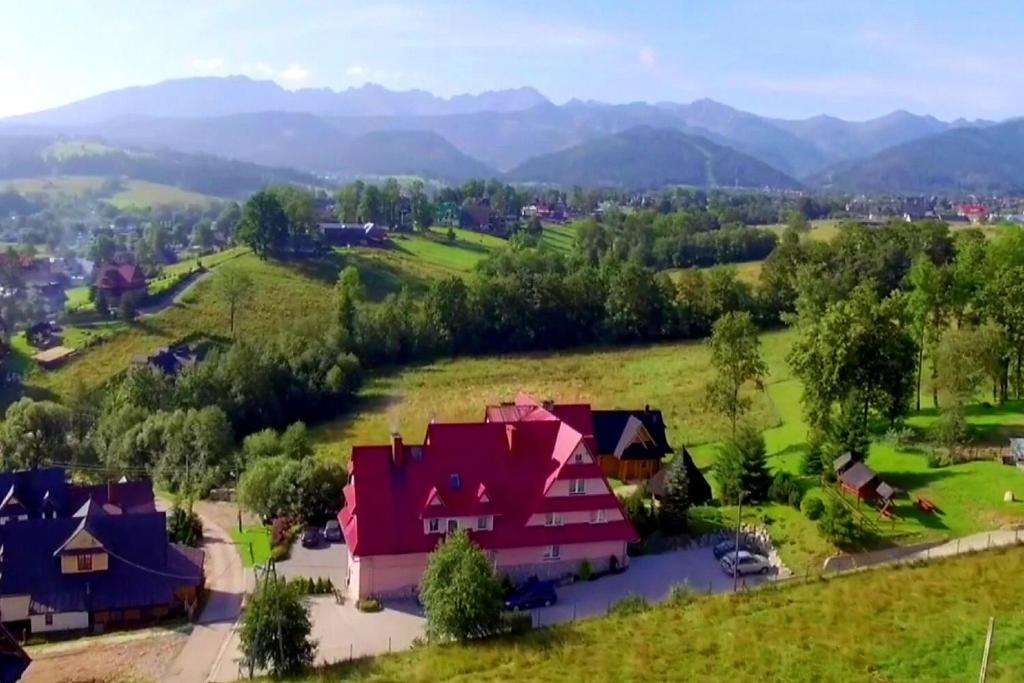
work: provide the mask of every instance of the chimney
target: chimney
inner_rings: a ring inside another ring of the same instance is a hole
[[[395,466],[401,468],[404,463],[404,447],[401,435],[397,432],[392,432],[391,439],[392,458]]]
[[[507,423],[505,426],[506,433],[510,454],[515,455],[515,444],[517,443],[516,432],[516,428],[514,424]]]
[[[542,403],[542,407],[546,410],[551,411],[554,407],[555,403],[553,399],[545,399]]]

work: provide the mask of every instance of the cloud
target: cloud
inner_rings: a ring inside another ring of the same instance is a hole
[[[191,59],[191,65],[193,69],[203,72],[210,72],[222,70],[225,64],[224,59],[219,57],[203,58],[197,58],[199,57]]]
[[[281,71],[277,74],[277,78],[289,84],[298,84],[305,83],[310,78],[310,71],[306,68],[297,64],[293,64]]]
[[[637,56],[641,64],[648,68],[652,68],[656,66],[658,61],[657,55],[654,49],[649,46],[645,46],[638,51]]]
[[[364,67],[359,65],[352,65],[347,67],[345,71],[346,75],[353,78],[357,78],[366,77],[369,71]]]

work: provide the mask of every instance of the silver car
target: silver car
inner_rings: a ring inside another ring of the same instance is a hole
[[[769,572],[771,568],[771,564],[766,557],[741,550],[738,552],[732,552],[727,554],[721,558],[720,564],[724,572],[729,575],[765,574]]]

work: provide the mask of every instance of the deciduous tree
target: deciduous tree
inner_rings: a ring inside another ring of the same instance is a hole
[[[716,377],[707,388],[709,402],[717,410],[729,418],[732,432],[735,436],[737,421],[750,407],[750,398],[740,395],[746,384],[753,384],[759,389],[763,387],[762,381],[767,369],[760,355],[760,343],[757,329],[749,312],[728,312],[714,323],[712,335],[708,343],[711,351],[711,362],[716,371]]]
[[[426,613],[428,637],[432,640],[453,640],[460,641],[492,635],[500,629],[502,606],[502,590],[491,563],[483,552],[472,543],[465,530],[448,535],[430,556],[421,584],[420,597]]]

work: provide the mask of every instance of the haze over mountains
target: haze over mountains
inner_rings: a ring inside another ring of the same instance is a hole
[[[775,119],[741,111],[714,101],[611,104],[573,100],[558,106],[530,87],[443,98],[418,90],[395,92],[374,84],[342,91],[323,89],[286,90],[272,82],[233,77],[184,79],[114,91],[52,109],[0,121],[0,135],[38,133],[93,137],[145,149],[171,149],[343,177],[363,175],[416,175],[454,181],[483,176],[506,177],[514,181],[571,184],[604,183],[645,190],[653,183],[740,187],[818,187],[879,192],[1007,190],[1024,187],[1024,166],[998,153],[1008,145],[1019,150],[1018,127],[986,121],[945,121],[901,111],[868,121],[852,122],[824,115],[802,120]],[[699,157],[714,161],[700,174],[692,164]]]

